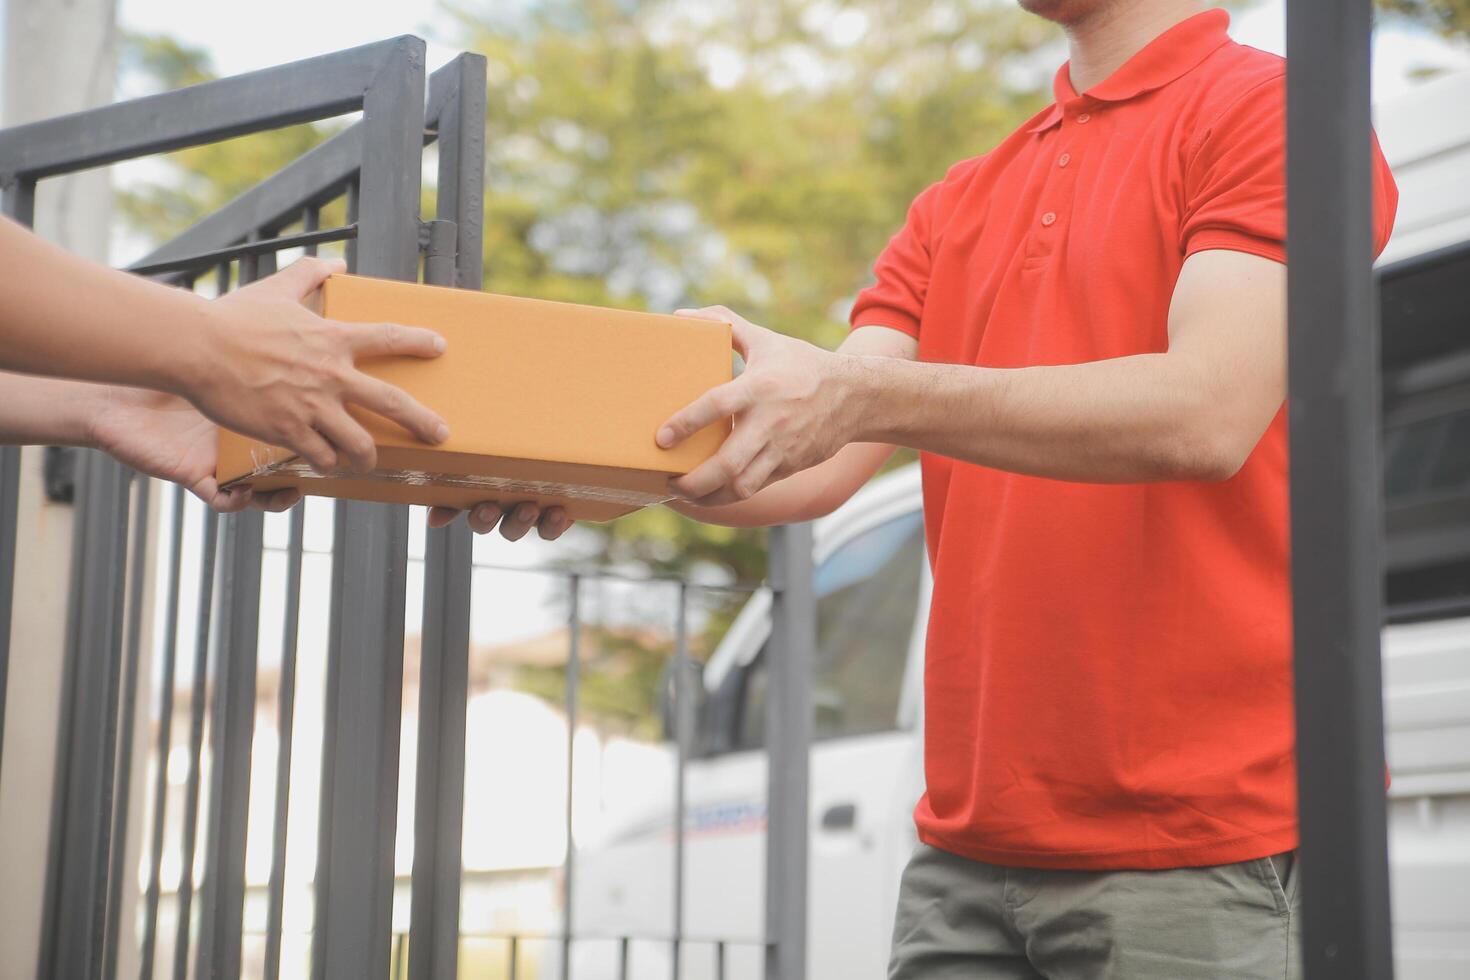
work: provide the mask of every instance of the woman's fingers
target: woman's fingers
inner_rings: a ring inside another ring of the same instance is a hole
[[[449,437],[449,429],[443,419],[399,388],[359,372],[350,380],[345,399],[398,424],[421,440],[432,445],[440,443]]]
[[[361,473],[371,472],[376,466],[376,446],[370,434],[344,408],[332,407],[322,412],[315,423],[315,429],[335,447],[337,453],[352,470]]]

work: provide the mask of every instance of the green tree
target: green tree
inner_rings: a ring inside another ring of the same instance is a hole
[[[1427,25],[1443,36],[1460,40],[1470,39],[1470,0],[1376,0],[1378,7],[1386,12],[1403,16],[1415,22]]]
[[[846,3],[755,0],[694,5],[666,0],[539,0],[509,14],[503,4],[446,7],[457,40],[488,58],[490,82],[485,230],[486,289],[522,295],[644,309],[723,303],[768,326],[830,345],[840,341],[847,305],[868,277],[872,260],[901,223],[911,198],[961,158],[985,151],[1046,101],[1052,59],[1034,55],[1056,35],[1045,23],[988,0],[854,0]],[[303,126],[172,154],[168,175],[125,191],[120,204],[135,231],[160,241],[305,151],[331,131],[327,126]],[[764,573],[763,535],[698,525],[654,508],[605,527],[608,560],[640,562],[664,571],[713,562],[743,580]],[[125,44],[127,71],[161,90],[214,76],[205,54],[166,38],[130,37]]]

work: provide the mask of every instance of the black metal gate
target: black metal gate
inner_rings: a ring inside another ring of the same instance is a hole
[[[259,513],[204,517],[200,531],[179,886],[172,902],[173,936],[162,937],[160,882],[170,749],[177,725],[172,702],[180,650],[185,495],[173,487],[169,557],[157,585],[165,592],[157,752],[140,923],[122,921],[122,893],[130,876],[120,843],[138,803],[128,799],[132,731],[140,697],[140,626],[144,613],[151,484],[99,453],[86,453],[80,466],[68,636],[40,972],[45,977],[114,976],[120,944],[138,939],[141,977],[232,977],[241,975],[248,801],[256,710],[264,522]],[[352,272],[408,280],[425,282],[479,289],[486,82],[484,58],[464,54],[426,78],[424,42],[403,38],[0,132],[0,171],[5,213],[29,225],[36,183],[47,177],[359,110],[363,118],[133,265],[131,270],[187,289],[211,280],[220,293],[273,271],[280,250],[344,241]],[[311,955],[312,977],[355,979],[400,973],[403,947],[391,930],[409,517],[407,508],[341,501],[334,506],[329,637]],[[458,968],[471,558],[471,533],[463,522],[427,533],[411,907],[406,969],[415,978],[455,976]],[[771,684],[766,976],[789,980],[805,976],[807,753],[810,727],[807,655],[814,647],[810,531],[802,525],[773,533],[771,572],[775,603]],[[289,523],[271,865],[266,910],[264,976],[280,972],[284,867],[304,525],[299,507]],[[3,699],[14,573],[18,449],[0,454],[0,706]],[[438,140],[437,215],[420,222],[422,150]],[[579,577],[573,574],[567,687],[570,730],[575,730]],[[680,709],[678,777],[681,788],[690,732],[687,711]],[[321,228],[323,208],[345,198],[346,223]],[[682,886],[683,792],[678,799],[676,894]],[[568,901],[560,942],[566,952],[575,939]],[[683,908],[677,907],[673,933],[656,939],[679,946]],[[566,877],[571,879],[576,856],[568,834]],[[197,858],[203,861],[197,895],[191,870]],[[678,589],[682,624],[688,589]],[[682,628],[677,656],[688,656]]]

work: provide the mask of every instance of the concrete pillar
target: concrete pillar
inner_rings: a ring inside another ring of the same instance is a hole
[[[4,763],[0,778],[0,860],[5,886],[0,891],[0,980],[35,978],[40,934],[58,726],[73,508],[46,501],[41,479],[42,449],[34,448],[23,453],[17,544],[17,565],[4,738]],[[0,124],[13,125],[113,101],[115,72],[116,0],[5,0],[2,106]],[[43,236],[87,257],[105,261],[110,230],[111,192],[107,173],[97,172],[41,182],[36,201],[36,228]]]

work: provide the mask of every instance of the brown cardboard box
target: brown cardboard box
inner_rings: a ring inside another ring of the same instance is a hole
[[[221,430],[216,478],[223,486],[246,484],[263,491],[295,487],[307,494],[386,502],[465,507],[484,500],[562,505],[574,520],[605,521],[668,498],[667,482],[713,455],[729,431],[728,424],[711,426],[672,451],[659,449],[653,440],[658,426],[681,407],[732,376],[730,327],[716,322],[541,301],[338,274],[327,280],[318,295],[319,312],[331,319],[361,322],[394,322],[431,328],[447,338],[447,352],[436,359],[376,358],[359,362],[363,371],[403,388],[447,420],[450,440],[432,448],[381,417],[353,408],[378,445],[378,469],[364,475],[344,471],[321,475],[288,451]]]

